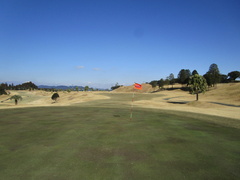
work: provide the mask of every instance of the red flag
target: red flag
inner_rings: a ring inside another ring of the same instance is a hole
[[[142,89],[142,85],[137,83],[135,83],[134,86],[135,89],[137,89],[141,90]]]

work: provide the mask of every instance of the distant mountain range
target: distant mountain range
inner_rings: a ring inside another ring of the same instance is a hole
[[[85,89],[84,88],[83,86],[73,86],[60,85],[56,86],[46,85],[38,85],[38,88],[42,89],[40,88],[47,89],[54,89],[63,90],[74,89],[75,91],[76,87],[78,87],[78,88],[80,91]],[[95,88],[93,89],[97,89],[101,91],[109,90],[106,88]]]
[[[74,89],[77,87],[80,89],[78,90],[84,89],[84,87],[82,86],[69,86],[61,85],[57,86],[43,85],[39,85],[38,88],[54,89],[60,89],[58,90],[62,89],[60,90]]]

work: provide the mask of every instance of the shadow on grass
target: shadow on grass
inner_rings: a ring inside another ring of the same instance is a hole
[[[151,92],[149,93],[156,93],[161,91],[163,90],[159,89]]]
[[[164,100],[168,100],[176,98],[182,97],[184,96],[176,96],[176,97],[164,98]]]
[[[168,101],[168,103],[177,104],[186,104],[190,102],[188,101]]]
[[[240,107],[239,105],[235,105],[222,103],[216,102],[211,102],[209,103],[215,104],[227,106],[234,107]]]

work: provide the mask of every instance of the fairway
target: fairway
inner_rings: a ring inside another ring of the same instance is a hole
[[[0,127],[0,180],[240,180],[240,50],[240,0],[152,0],[121,0],[117,1],[81,0],[0,0]]]
[[[139,179],[240,179],[240,173],[240,129],[215,123],[228,121],[232,123],[238,123],[238,120],[226,118],[189,113],[139,108],[134,109],[133,121],[129,121],[129,108],[118,108],[114,106],[110,108],[112,101],[103,101],[100,108],[100,101],[95,101],[96,108],[87,103],[76,106],[60,107],[45,107],[10,109],[0,110],[1,117],[0,122],[0,179],[6,180],[25,179],[54,179],[59,180],[64,179]]]

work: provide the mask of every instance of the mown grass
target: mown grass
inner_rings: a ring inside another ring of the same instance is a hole
[[[133,93],[112,93],[108,92],[110,93],[97,93],[101,95],[107,96],[110,98],[108,99],[102,99],[93,101],[89,101],[84,103],[74,104],[74,106],[89,107],[98,107],[117,108],[130,108],[132,101],[132,97],[134,100],[134,104],[138,102],[136,101],[143,100],[150,100],[155,98],[165,96],[161,94],[150,94],[144,93],[146,94],[136,93],[134,95],[134,99],[133,97]]]
[[[34,179],[38,180],[49,179],[53,180],[78,179],[174,179],[240,179],[240,130],[236,128],[228,127],[208,121],[208,119],[219,119],[222,121],[235,121],[230,119],[217,117],[192,114],[184,115],[186,114],[176,112],[172,113],[165,111],[134,108],[134,117],[132,121],[129,120],[129,109],[123,108],[116,108],[72,106],[74,107],[62,107],[28,108],[5,110],[0,110],[0,179],[8,180],[9,179]]]

